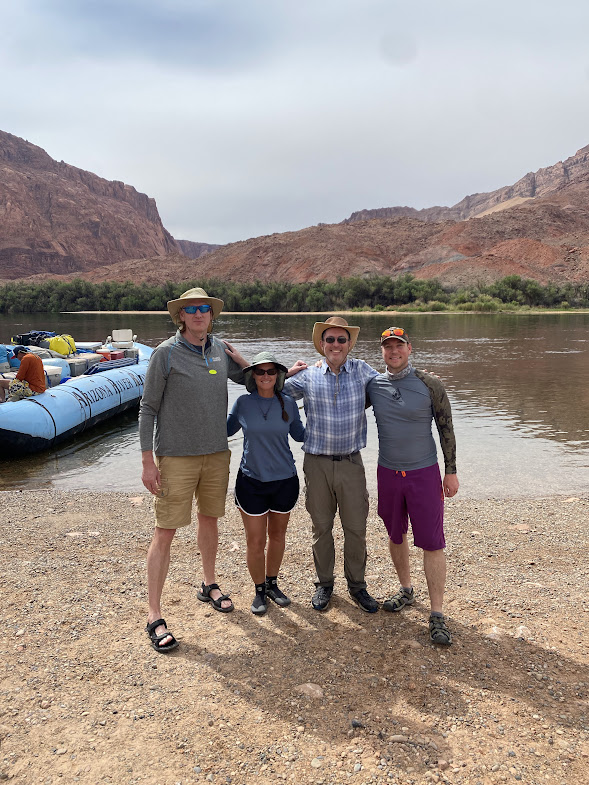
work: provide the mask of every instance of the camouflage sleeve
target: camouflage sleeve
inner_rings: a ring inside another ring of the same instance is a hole
[[[431,398],[434,416],[440,439],[441,446],[444,457],[445,469],[445,474],[456,474],[456,442],[453,427],[451,408],[447,394],[439,379],[425,372],[415,369],[415,374],[427,387]]]

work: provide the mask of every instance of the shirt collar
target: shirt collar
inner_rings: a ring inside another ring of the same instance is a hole
[[[323,374],[327,374],[328,371],[334,373],[329,367],[326,360],[322,358],[322,363],[321,370]],[[344,370],[349,373],[349,368],[346,366],[351,359],[348,355],[345,362],[340,367],[340,371]]]
[[[177,339],[186,345],[191,351],[195,351],[202,354],[203,352],[202,348],[194,345],[187,341],[179,329],[177,332]],[[211,347],[212,343],[209,335],[207,335],[204,348],[205,352]]]

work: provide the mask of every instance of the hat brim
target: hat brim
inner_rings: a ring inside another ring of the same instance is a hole
[[[247,391],[251,393],[257,391],[257,387],[253,371],[254,365],[244,369],[245,386]],[[285,382],[287,369],[279,364],[275,363],[278,369],[276,380],[274,387],[274,392],[281,392]]]
[[[356,343],[360,329],[360,326],[353,326],[349,325],[345,326],[326,322],[316,322],[314,325],[312,337],[313,343],[317,351],[320,355],[325,356],[324,352],[321,347],[321,337],[324,332],[329,329],[332,328],[342,329],[348,332],[350,336],[350,345],[349,352],[352,351]]]
[[[398,336],[394,335],[391,335],[381,339],[380,344],[381,346],[385,344],[387,341],[393,339],[409,345],[410,341],[403,337]]]
[[[209,297],[203,297],[193,296],[195,297],[181,298],[167,302],[167,309],[174,324],[179,327],[181,323],[179,316],[180,310],[191,300],[197,299],[205,303],[210,305],[212,309],[213,319],[217,318],[223,310],[224,303],[225,302],[217,298]]]

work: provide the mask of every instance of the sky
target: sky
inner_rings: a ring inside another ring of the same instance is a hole
[[[456,203],[468,194],[488,191],[515,182],[526,173],[567,158],[589,142],[589,4],[584,0],[463,0],[239,0],[0,0],[0,128],[40,146],[55,158],[112,180],[122,180],[155,199],[164,225],[176,238],[220,244],[342,220],[359,209],[406,205],[418,208]]]

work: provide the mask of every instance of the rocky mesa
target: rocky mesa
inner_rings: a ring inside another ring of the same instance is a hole
[[[178,250],[173,238],[163,227],[154,199],[121,182],[106,180],[86,171],[52,159],[44,150],[16,136],[0,131],[0,278],[11,280],[43,272],[60,274],[72,271],[89,271],[99,266],[132,258],[161,256]]]
[[[512,273],[544,282],[589,282],[589,145],[564,161],[526,175],[514,184],[490,193],[470,195],[452,207],[433,207],[420,211],[404,206],[360,211],[340,223],[253,238],[223,246],[176,240],[163,228],[154,200],[119,182],[111,182],[52,159],[42,150],[12,135],[0,134],[0,279],[84,278],[94,282],[112,280],[154,283],[217,278],[239,282],[276,281],[299,283],[317,279],[332,280],[345,276],[400,275],[408,272],[419,278],[437,278],[451,287],[493,281]]]
[[[98,267],[82,276],[90,281],[129,280],[158,284],[163,280],[182,281],[217,278],[242,282],[265,281],[304,282],[317,279],[335,281],[338,277],[412,274],[419,278],[437,278],[449,286],[464,286],[478,281],[488,283],[513,273],[542,282],[584,282],[589,280],[589,183],[588,179],[571,184],[548,196],[530,199],[514,207],[463,221],[432,222],[406,217],[367,220],[348,223],[316,226],[298,231],[265,236],[227,245],[194,260],[178,255],[132,260],[115,265]]]

